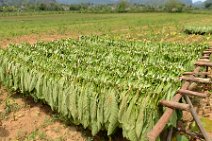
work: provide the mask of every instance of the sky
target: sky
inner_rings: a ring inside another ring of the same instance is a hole
[[[202,1],[206,1],[204,0],[192,0],[193,2]]]

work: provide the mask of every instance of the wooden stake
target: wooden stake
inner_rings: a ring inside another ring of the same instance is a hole
[[[194,109],[194,108],[190,99],[187,95],[184,95],[186,102],[186,103],[190,105],[191,109],[191,113],[195,121],[199,128],[199,129],[203,135],[205,139],[205,141],[211,141],[206,131],[203,127],[199,118],[198,117],[198,116],[195,110]]]
[[[210,62],[210,60],[208,59],[199,59],[198,62]]]
[[[212,52],[212,51],[208,50],[210,51],[203,51],[203,54],[211,54]]]
[[[198,66],[203,66],[212,67],[212,63],[211,62],[199,61],[194,64]]]
[[[202,56],[201,59],[209,59],[209,56]]]
[[[190,106],[187,104],[175,102],[173,101],[161,100],[160,103],[161,104],[172,109],[178,109],[188,111],[190,110]]]
[[[187,77],[183,76],[179,79],[186,81],[189,81],[199,83],[211,84],[212,83],[210,79],[211,78],[207,78],[193,77]]]
[[[200,72],[196,73],[192,72],[186,72],[182,74],[185,75],[210,75],[210,73],[208,72]]]
[[[178,92],[184,95],[195,96],[204,98],[208,97],[208,94],[196,92],[187,90],[180,89]]]
[[[173,127],[170,128],[172,129],[170,129],[168,134],[167,141],[172,141],[173,131]]]

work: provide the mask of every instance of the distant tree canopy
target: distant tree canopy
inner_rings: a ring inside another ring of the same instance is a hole
[[[185,4],[184,4],[178,0],[168,0],[165,4],[165,10],[169,12],[182,12],[184,7],[185,7]]]
[[[124,11],[125,13],[128,6],[128,2],[125,0],[120,0],[117,6],[117,12],[123,13]]]
[[[205,1],[205,8],[210,9],[212,9],[212,0],[209,0]]]
[[[42,11],[62,11],[63,9],[59,4],[55,3],[50,3],[48,4],[42,3],[38,5],[38,9]]]
[[[112,13],[116,12],[120,13],[131,12],[163,12],[161,11],[170,12],[182,12],[188,10],[192,10],[192,8],[189,4],[189,0],[144,0],[149,2],[149,4],[144,4],[139,0],[120,0],[115,3],[109,4],[94,4],[90,3],[72,4],[65,4],[57,3],[58,0],[17,0],[13,3],[11,2],[15,0],[0,0],[0,12],[5,12],[36,11],[66,11],[81,12],[102,13]],[[212,8],[212,0],[207,0],[205,3],[205,8]],[[153,4],[153,2],[159,3],[161,4]],[[135,1],[135,3],[132,2]]]

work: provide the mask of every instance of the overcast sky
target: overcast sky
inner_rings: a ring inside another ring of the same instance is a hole
[[[193,0],[193,2],[202,1],[206,1],[204,0]]]

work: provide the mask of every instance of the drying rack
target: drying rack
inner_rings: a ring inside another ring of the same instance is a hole
[[[161,117],[151,131],[147,134],[149,141],[155,141],[161,133],[165,127],[171,117],[173,113],[176,109],[180,110],[184,110],[190,112],[194,119],[201,133],[202,138],[206,141],[211,141],[199,118],[196,112],[190,99],[190,95],[191,96],[203,98],[209,97],[207,92],[201,93],[202,92],[191,91],[193,90],[195,86],[194,84],[212,84],[209,68],[212,68],[212,62],[210,62],[210,56],[212,53],[212,46],[204,51],[202,57],[195,64],[195,68],[192,72],[188,72],[184,73],[180,80],[184,81],[184,82],[181,88],[176,94],[171,101],[165,100],[161,100],[160,103],[163,106],[167,107],[165,111]],[[185,103],[179,103],[179,102],[183,97],[185,101]],[[201,72],[201,68],[205,67],[205,72]],[[170,138],[169,137],[168,141],[172,139]]]

